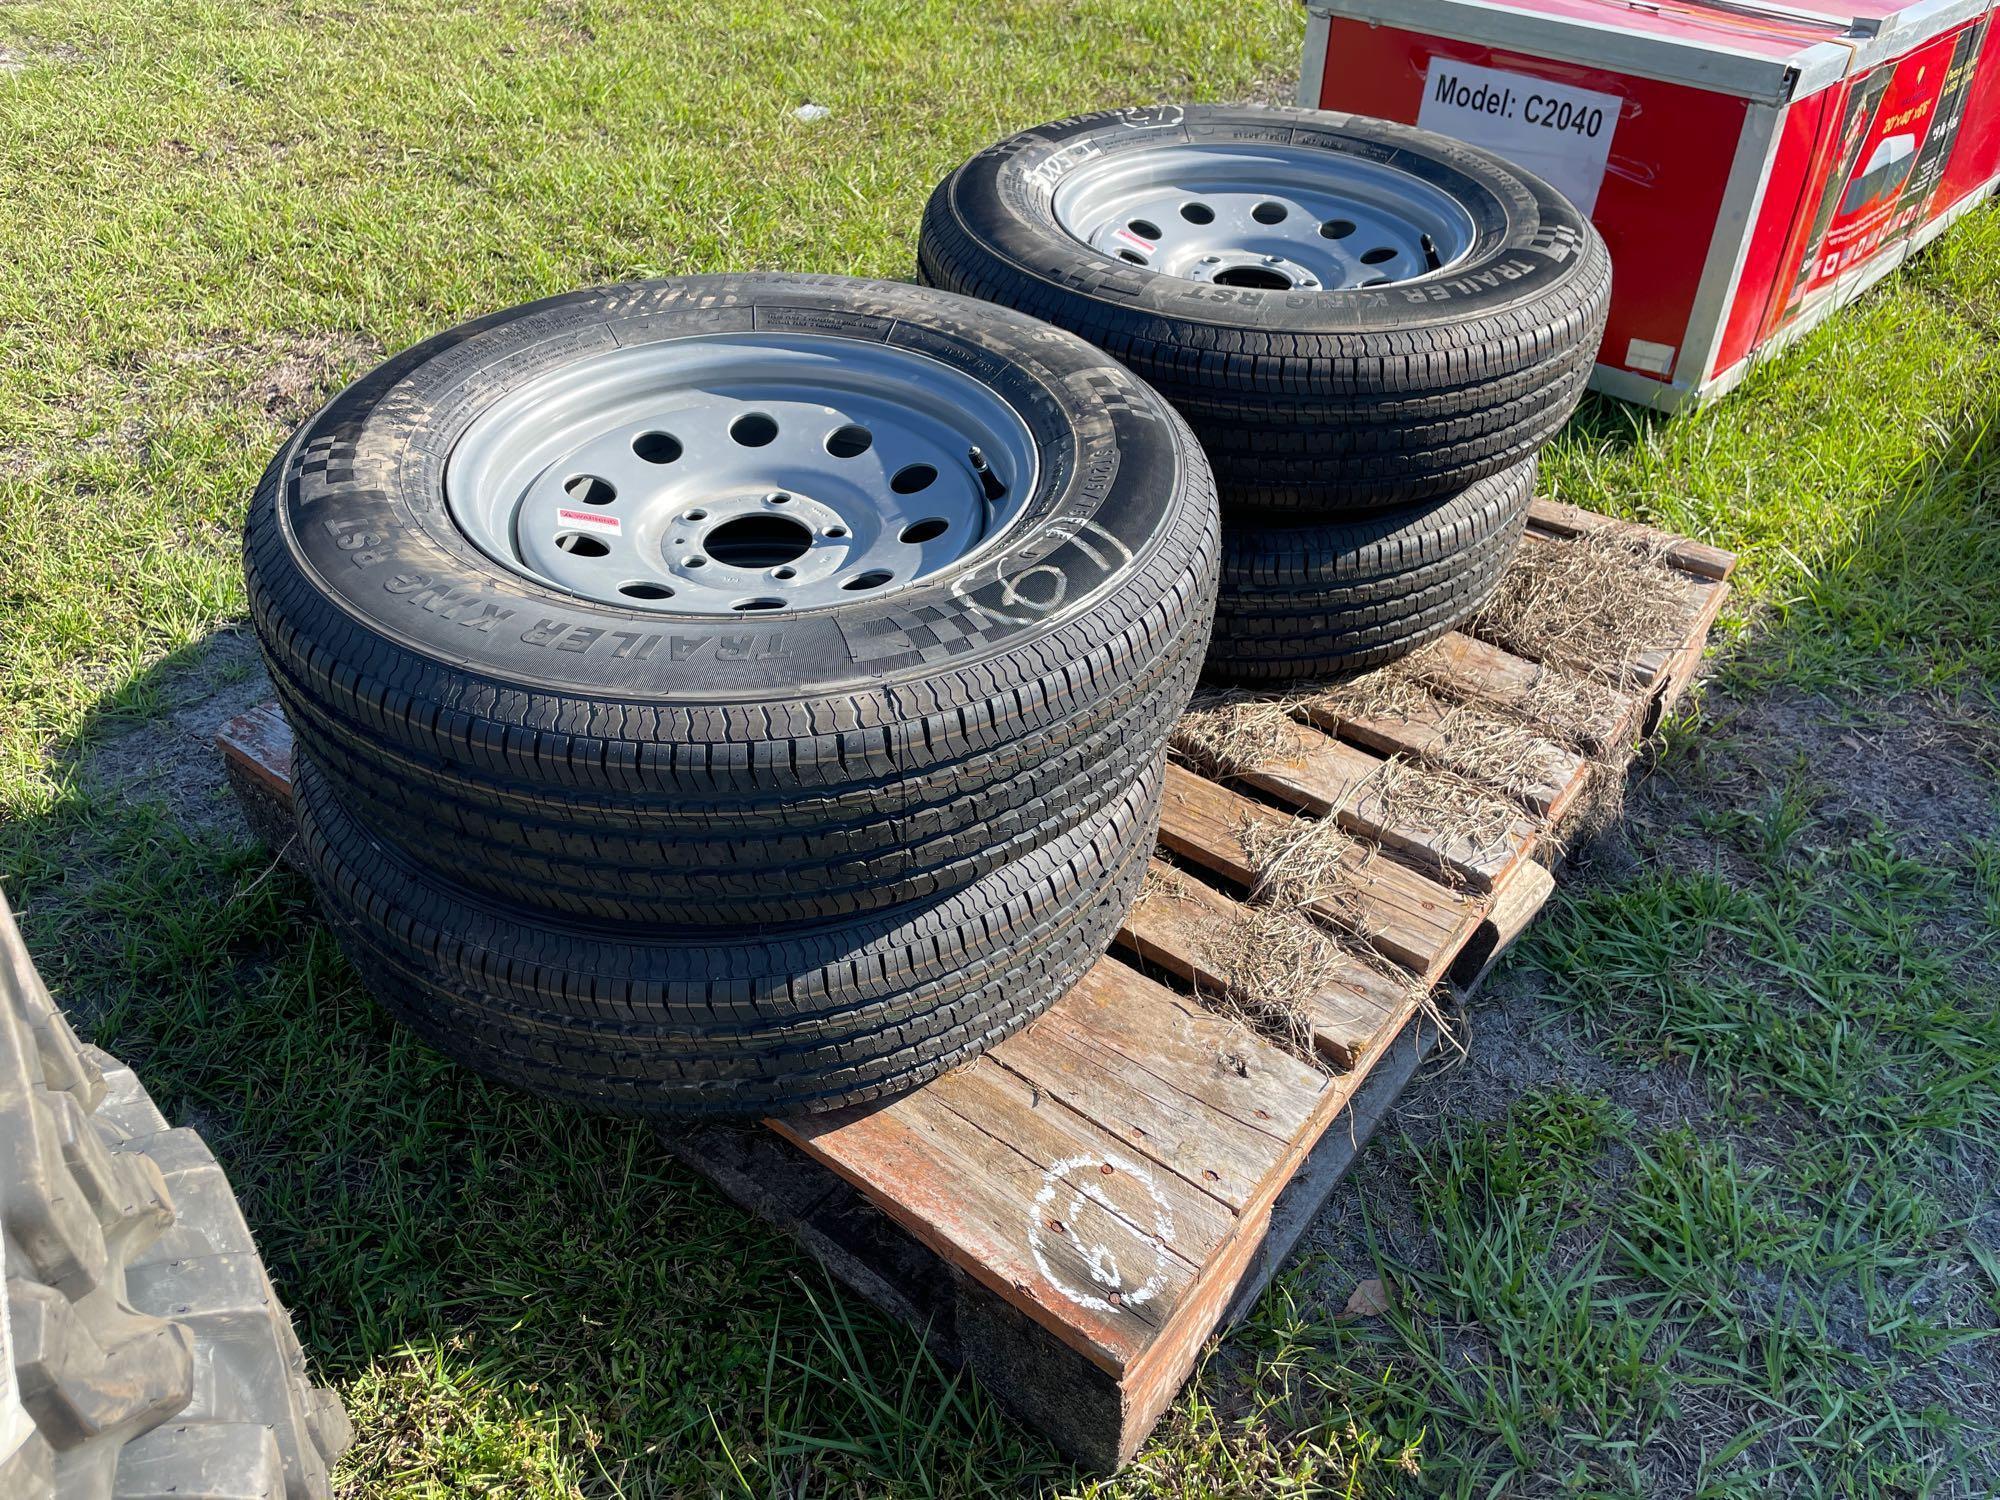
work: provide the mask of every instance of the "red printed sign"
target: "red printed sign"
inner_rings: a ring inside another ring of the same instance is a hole
[[[1983,20],[1856,78],[1848,88],[1839,137],[1816,211],[1799,252],[1788,295],[1776,306],[1769,326],[1776,328],[1795,314],[1811,295],[1901,236],[1924,215],[1945,169],[1958,133],[1986,25]]]

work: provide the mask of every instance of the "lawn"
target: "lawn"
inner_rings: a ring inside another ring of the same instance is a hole
[[[0,873],[50,984],[85,1032],[137,1066],[170,1116],[202,1128],[227,1168],[320,1372],[341,1388],[360,1436],[341,1473],[351,1495],[1446,1494],[1968,1496],[2000,1493],[2000,700],[2000,212],[1985,211],[1710,412],[1669,421],[1591,402],[1547,462],[1554,495],[1738,548],[1746,559],[1706,692],[1636,774],[1623,824],[1583,854],[1555,904],[1467,1017],[1468,1053],[1419,1085],[1249,1323],[1219,1343],[1133,1471],[1113,1483],[1084,1479],[766,1230],[666,1158],[643,1127],[589,1120],[478,1082],[411,1040],[376,1012],[314,918],[310,893],[241,827],[206,743],[216,724],[265,694],[245,622],[236,535],[253,478],[292,424],[383,353],[475,313],[590,281],[746,266],[908,276],[921,198],[954,162],[1010,128],[1108,102],[1284,96],[1303,22],[1290,0],[1016,0],[678,7],[492,0],[451,8],[397,1],[13,3],[0,12]],[[1360,1277],[1394,1288],[1386,1314],[1339,1316]]]

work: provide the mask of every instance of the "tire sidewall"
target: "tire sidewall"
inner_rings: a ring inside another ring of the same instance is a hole
[[[466,324],[406,351],[341,394],[290,442],[253,514],[249,541],[254,592],[277,601],[291,629],[319,639],[344,622],[431,666],[485,674],[508,686],[651,702],[817,698],[988,659],[1102,609],[1187,528],[1188,465],[1202,463],[1162,400],[1098,350],[1020,315],[937,290],[832,278],[758,275],[705,277],[608,287],[556,297]],[[792,615],[721,618],[629,609],[579,598],[539,583],[484,555],[458,530],[445,508],[444,476],[453,445],[475,418],[516,388],[573,362],[642,343],[731,333],[813,335],[886,344],[938,359],[990,386],[1022,416],[1040,450],[1041,473],[1004,543],[895,593]],[[1126,617],[1157,601],[1157,582],[1137,589]]]
[[[956,218],[966,239],[1070,305],[1056,320],[1067,323],[1079,304],[1125,308],[1130,314],[1273,333],[1366,334],[1455,326],[1537,302],[1571,279],[1595,233],[1574,207],[1548,184],[1486,152],[1415,127],[1328,112],[1168,105],[1103,112],[1040,126],[996,145],[970,160],[938,188],[931,209]],[[1075,171],[1106,158],[1173,146],[1282,146],[1329,150],[1403,171],[1452,195],[1472,216],[1476,235],[1470,251],[1450,268],[1410,281],[1373,289],[1280,291],[1204,284],[1134,266],[1088,249],[1059,224],[1053,207],[1057,189]]]

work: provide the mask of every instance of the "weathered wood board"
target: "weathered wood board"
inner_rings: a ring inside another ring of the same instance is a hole
[[[1388,767],[1452,767],[1455,741],[1495,714],[1522,724],[1547,669],[1465,634],[1446,639],[1425,658],[1428,699],[1397,713],[1352,718],[1301,711],[1275,754],[1222,783],[1179,764],[1170,767],[1155,878],[1123,924],[1115,948],[1053,1009],[979,1059],[904,1097],[812,1117],[666,1134],[666,1146],[740,1205],[792,1232],[842,1283],[921,1331],[939,1357],[970,1370],[995,1396],[1086,1466],[1112,1469],[1130,1457],[1179,1390],[1209,1338],[1252,1305],[1436,1040],[1438,987],[1474,985],[1548,898],[1562,834],[1692,678],[1734,562],[1726,552],[1540,501],[1531,512],[1530,545],[1561,546],[1579,535],[1624,537],[1674,571],[1687,605],[1676,636],[1592,665],[1588,725],[1541,726],[1531,765],[1502,789],[1508,816],[1482,839],[1430,826],[1385,785]],[[1342,956],[1296,996],[1312,1045],[1298,1056],[1240,1022],[1235,967],[1245,933],[1268,939],[1275,923],[1307,923]],[[220,742],[254,827],[278,848],[287,840],[291,742],[284,719],[270,706],[231,722]],[[1348,835],[1323,895],[1287,912],[1262,901],[1256,847],[1281,840],[1299,819],[1331,819]]]

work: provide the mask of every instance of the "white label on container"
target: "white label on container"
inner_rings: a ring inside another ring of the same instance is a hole
[[[1593,212],[1622,102],[1619,96],[1434,56],[1426,76],[1418,125],[1491,151],[1546,179],[1587,215]]]
[[[1629,342],[1625,363],[1627,368],[1656,375],[1667,376],[1671,374],[1677,347],[1633,337]]]

